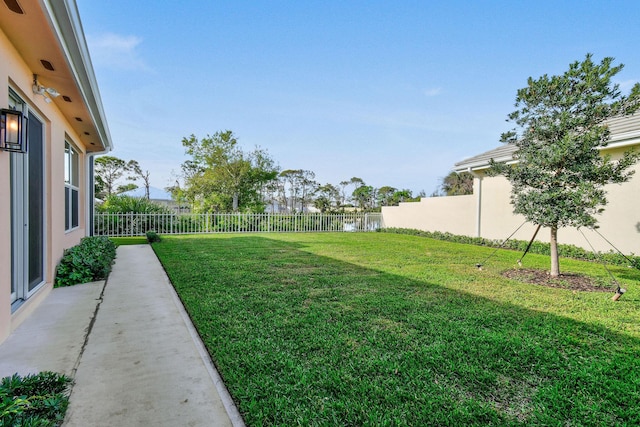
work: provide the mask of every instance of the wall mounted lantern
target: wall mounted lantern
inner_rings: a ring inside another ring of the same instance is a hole
[[[0,109],[0,149],[7,151],[26,153],[27,149],[26,138],[26,132],[23,125],[24,123],[24,117],[22,112],[8,109]]]

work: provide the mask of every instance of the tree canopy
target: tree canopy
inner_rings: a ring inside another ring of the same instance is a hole
[[[617,161],[599,151],[608,145],[610,134],[607,121],[613,118],[631,115],[639,108],[640,84],[634,85],[629,95],[623,96],[618,85],[611,80],[622,70],[623,65],[613,65],[614,58],[606,57],[597,65],[589,53],[584,60],[572,63],[564,74],[556,76],[544,75],[537,79],[529,78],[526,86],[518,91],[514,111],[508,117],[517,127],[502,135],[501,141],[518,147],[513,157],[518,161],[513,165],[493,163],[494,172],[505,174],[512,186],[511,200],[516,214],[522,214],[529,222],[551,228],[551,276],[559,275],[557,248],[557,230],[562,227],[596,227],[598,215],[607,203],[605,184],[626,182],[634,172],[629,168],[638,160],[640,153],[627,151]]]
[[[472,173],[466,172],[457,173],[454,171],[449,172],[442,180],[439,191],[437,191],[434,195],[438,196],[442,195],[447,196],[468,195],[473,194],[473,186],[474,178]]]
[[[126,173],[128,169],[126,161],[112,156],[100,156],[95,159],[94,163],[96,194],[96,196],[102,198],[110,196],[117,193],[116,181]]]
[[[204,138],[198,139],[194,134],[187,138],[183,138],[182,143],[191,159],[183,163],[182,168],[185,174],[185,188],[184,193],[189,200],[200,209],[206,211],[264,211],[264,204],[262,193],[265,185],[276,178],[278,174],[278,169],[266,151],[257,148],[247,153],[240,147],[236,138],[229,129]]]

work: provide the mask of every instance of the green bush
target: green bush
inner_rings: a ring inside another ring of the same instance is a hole
[[[150,243],[160,242],[161,240],[160,236],[154,231],[147,231],[146,234],[147,241]]]
[[[84,237],[79,244],[66,250],[57,268],[56,280],[55,287],[67,286],[99,280],[106,278],[109,273],[116,254],[116,245],[106,237],[102,236]]]
[[[63,375],[52,372],[42,372],[40,373],[21,377],[17,374],[3,378],[0,382],[0,427],[11,426],[57,426],[62,423],[68,406],[71,379]]]
[[[455,235],[451,233],[435,231],[433,232],[413,229],[393,228],[387,228],[379,230],[383,232],[412,235],[431,238],[438,240],[492,247],[496,247],[524,252],[529,242],[520,240],[510,240],[506,242],[478,237],[474,237]],[[631,260],[631,267],[640,268],[640,257],[631,255],[626,258],[620,254],[612,251],[605,253],[595,253],[573,245],[568,245],[560,244],[558,247],[559,255],[563,257],[589,261],[599,261],[614,265],[629,265]],[[529,250],[530,253],[545,255],[550,255],[550,244],[536,241],[534,241]]]
[[[166,207],[143,197],[136,197],[121,195],[114,195],[107,198],[101,205],[97,207],[97,212],[112,213],[148,213],[167,214],[172,213],[172,210]]]

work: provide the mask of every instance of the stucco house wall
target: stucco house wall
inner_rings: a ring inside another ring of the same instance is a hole
[[[43,226],[41,252],[43,258],[42,281],[19,298],[12,297],[12,284],[19,286],[16,272],[33,261],[16,250],[16,228],[22,217],[16,217],[13,206],[33,177],[24,182],[18,179],[11,165],[29,158],[29,145],[26,154],[0,151],[0,343],[38,306],[52,289],[57,265],[65,249],[75,245],[89,232],[87,223],[92,200],[89,168],[94,154],[108,151],[112,146],[102,106],[75,2],[70,0],[54,1],[22,0],[18,4],[24,13],[13,12],[4,1],[0,2],[0,108],[9,108],[9,103],[18,99],[28,118],[42,122],[42,172],[43,184],[42,208],[37,215]],[[78,203],[78,226],[65,231],[65,146],[67,142],[72,144],[78,155],[77,185]],[[61,95],[46,102],[44,96],[33,91],[34,75],[38,75],[38,84],[56,89]],[[42,60],[49,61],[53,69],[47,69]]]
[[[514,147],[503,146],[459,162],[453,167],[457,172],[468,171],[475,174],[473,196],[458,196],[431,198],[423,198],[420,202],[404,203],[397,207],[382,209],[385,227],[411,228],[429,231],[446,231],[456,234],[500,240],[504,240],[525,222],[524,216],[513,214],[513,207],[510,202],[511,186],[507,179],[501,176],[486,176],[490,160],[511,162]],[[633,167],[635,173],[629,182],[605,186],[608,202],[603,213],[598,218],[599,227],[598,231],[618,249],[627,254],[640,254],[640,163]],[[610,155],[615,161],[628,149],[640,150],[640,114],[631,117],[614,119],[610,122],[611,138],[609,146],[601,150],[601,155]],[[560,244],[572,244],[590,250],[592,245],[597,251],[607,252],[615,249],[594,231],[584,229],[580,232],[573,228],[562,228],[557,232]],[[512,238],[527,241],[533,236],[536,227],[532,224],[524,224]],[[537,240],[549,242],[550,230],[542,228],[537,236]],[[464,226],[461,221],[468,222]]]

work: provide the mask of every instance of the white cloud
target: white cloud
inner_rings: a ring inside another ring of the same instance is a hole
[[[92,61],[97,65],[110,68],[124,70],[148,70],[149,68],[141,57],[138,51],[138,47],[142,42],[142,38],[135,36],[125,36],[112,33],[106,33],[99,36],[88,36],[87,39],[91,53]]]
[[[431,97],[439,95],[442,91],[443,90],[439,87],[435,88],[432,88],[424,90],[424,95],[428,97]]]

